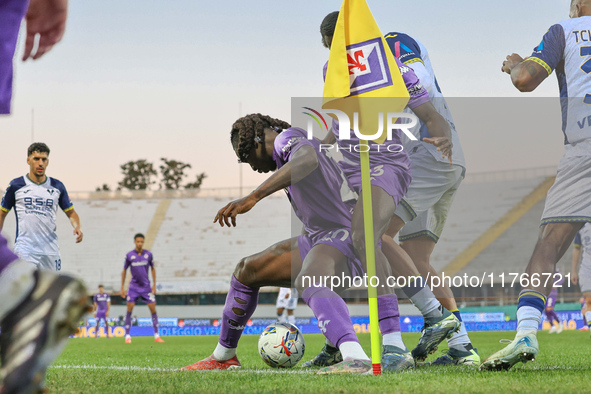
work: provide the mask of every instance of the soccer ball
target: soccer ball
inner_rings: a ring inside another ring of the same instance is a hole
[[[296,365],[302,359],[305,349],[305,343],[303,335],[297,327],[288,323],[273,323],[265,328],[260,337],[258,343],[259,354],[265,363],[274,368],[290,368]]]

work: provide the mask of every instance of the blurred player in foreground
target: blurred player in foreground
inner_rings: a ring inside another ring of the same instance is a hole
[[[2,230],[5,218],[11,209],[15,209],[17,228],[16,240],[14,250],[22,260],[29,262],[39,269],[56,271],[60,271],[62,262],[59,250],[56,221],[58,207],[62,209],[69,219],[74,229],[75,243],[82,243],[83,235],[81,230],[80,219],[74,208],[63,183],[56,179],[46,176],[46,169],[49,163],[49,147],[43,143],[34,143],[27,149],[27,162],[30,168],[29,174],[13,179],[6,191],[0,206],[0,231]]]
[[[60,276],[46,271],[35,271],[32,265],[21,260],[8,249],[6,239],[0,235],[0,321],[1,328],[0,341],[0,394],[37,392],[44,390],[45,372],[50,363],[58,356],[66,343],[68,336],[76,331],[78,323],[84,313],[89,311],[87,293],[81,281],[64,275]],[[63,36],[67,11],[67,0],[2,0],[0,4],[0,114],[9,114],[12,95],[13,60],[20,24],[26,13],[26,36],[24,60],[30,58],[37,59],[51,49]],[[39,43],[34,51],[36,37]]]
[[[577,234],[575,238],[572,266],[572,281],[574,285],[579,284],[584,300],[582,311],[585,322],[590,329],[591,327],[591,224],[587,223]]]
[[[95,338],[99,338],[99,325],[102,318],[105,324],[105,330],[107,338],[109,338],[109,326],[107,320],[109,313],[111,302],[110,295],[104,292],[104,288],[103,285],[99,285],[99,293],[95,294],[94,299],[94,315],[96,319],[96,323]]]
[[[591,112],[591,68],[589,40],[583,36],[591,27],[591,0],[572,0],[569,19],[551,26],[540,45],[534,49],[533,54],[525,60],[516,54],[509,55],[503,64],[502,71],[508,73],[514,86],[522,92],[532,92],[555,70],[558,78],[563,119],[563,132],[565,139],[565,153],[559,165],[556,180],[547,195],[537,243],[526,270],[530,283],[520,292],[517,315],[518,323],[516,337],[509,345],[487,358],[480,367],[486,370],[507,370],[517,363],[534,360],[540,349],[536,336],[547,297],[554,283],[546,278],[555,273],[556,264],[564,254],[583,225],[591,221],[591,137],[591,125],[587,120]]]
[[[297,306],[298,296],[297,289],[293,288],[285,288],[281,287],[279,292],[276,303],[277,312],[277,316],[278,322],[287,322],[291,324],[295,325],[295,317],[294,312]],[[285,317],[284,312],[287,311],[287,320]]]
[[[135,249],[127,253],[122,274],[121,296],[127,300],[127,312],[125,320],[125,328],[126,330],[125,343],[131,343],[131,315],[136,302],[139,299],[146,303],[151,313],[154,331],[155,342],[163,343],[164,342],[159,335],[159,327],[155,301],[156,287],[156,273],[153,261],[153,256],[151,252],[143,249],[144,242],[145,238],[143,234],[139,233],[134,236]],[[125,281],[128,267],[130,270],[131,278],[128,291],[125,291]],[[150,267],[154,284],[150,287],[149,271]]]

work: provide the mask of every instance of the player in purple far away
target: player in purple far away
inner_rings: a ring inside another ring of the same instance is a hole
[[[554,310],[558,296],[558,289],[566,279],[562,276],[557,269],[556,275],[551,278],[554,284],[550,293],[547,300],[545,308],[545,312],[547,319],[551,326],[549,333],[561,333],[563,330],[562,322],[560,320],[557,314]],[[554,321],[556,321],[558,325],[554,325]]]
[[[32,265],[21,260],[8,248],[6,239],[0,235],[0,394],[39,392],[45,391],[45,373],[49,365],[61,352],[69,335],[75,332],[80,319],[90,308],[85,287],[80,280],[46,271],[35,271]],[[19,30],[23,19],[26,14],[26,35],[23,59],[38,59],[60,41],[64,32],[67,13],[67,0],[1,0],[0,5],[0,115],[10,114],[12,92],[13,62]]]
[[[148,305],[151,313],[154,331],[155,342],[163,343],[164,341],[160,338],[159,333],[158,317],[156,313],[156,305],[155,301],[156,287],[156,273],[153,262],[153,256],[151,252],[143,249],[144,242],[145,238],[143,234],[139,233],[134,236],[135,249],[127,253],[122,274],[121,296],[127,300],[127,312],[125,320],[125,328],[126,330],[125,343],[131,343],[131,337],[130,333],[131,325],[131,315],[136,302],[139,298]],[[125,291],[125,280],[128,267],[130,270],[131,278],[127,294]],[[149,273],[149,268],[151,268],[153,284],[154,285],[150,286]]]
[[[111,302],[110,295],[104,292],[104,288],[103,285],[99,285],[99,293],[95,294],[94,299],[94,306],[96,322],[95,338],[99,338],[99,325],[102,318],[105,324],[105,330],[107,338],[109,338],[109,326],[107,320],[109,313]]]

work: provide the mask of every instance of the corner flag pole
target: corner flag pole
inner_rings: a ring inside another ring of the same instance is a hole
[[[376,278],[375,251],[374,245],[373,214],[371,184],[370,173],[369,152],[363,150],[360,155],[362,187],[363,207],[365,237],[366,257],[366,267],[368,279],[368,296],[370,327],[371,349],[371,360],[373,367],[373,375],[381,375],[381,358],[379,330],[379,321],[377,297],[377,283],[373,283],[373,278]],[[360,140],[360,146],[368,145],[368,141]]]

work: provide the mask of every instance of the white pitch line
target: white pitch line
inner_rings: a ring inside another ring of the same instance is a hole
[[[49,368],[62,369],[98,370],[138,371],[163,372],[192,372],[190,371],[179,371],[179,369],[173,368],[142,367],[134,366],[108,366],[86,365],[73,365],[63,364],[61,365],[53,365]],[[299,369],[292,369],[294,370],[286,369],[279,370],[267,369],[237,369],[239,370],[223,371],[218,370],[214,371],[192,371],[195,372],[206,372],[221,373],[225,372],[232,373],[249,373],[272,374],[312,374],[314,371]]]

